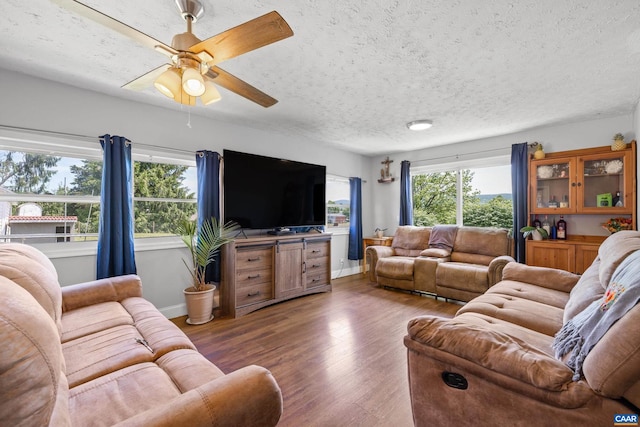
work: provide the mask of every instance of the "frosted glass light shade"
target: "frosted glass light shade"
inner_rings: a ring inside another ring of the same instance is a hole
[[[200,73],[196,69],[192,68],[185,68],[183,72],[182,79],[182,86],[185,92],[190,95],[196,97],[201,96],[205,91],[205,87],[203,79]]]
[[[214,103],[220,100],[221,96],[214,83],[207,79],[204,84],[206,89],[204,93],[201,97],[202,105],[208,105]]]
[[[166,96],[174,100],[178,94],[179,95],[182,89],[181,86],[181,77],[179,71],[175,68],[171,67],[163,73],[155,80],[154,85],[156,89]]]
[[[196,104],[196,97],[192,96],[191,96],[185,91],[181,88],[181,90],[174,100],[179,103],[184,104],[182,105],[195,106]]]

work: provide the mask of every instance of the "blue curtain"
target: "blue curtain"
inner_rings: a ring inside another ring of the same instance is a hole
[[[514,253],[516,261],[523,263],[525,262],[525,240],[519,230],[524,226],[528,225],[528,209],[527,211],[528,199],[528,143],[512,144],[511,163],[512,191],[513,205],[513,225],[514,247]]]
[[[410,162],[405,160],[401,162],[400,191],[401,191],[400,198],[400,215],[399,224],[400,226],[407,225],[412,225],[413,223],[412,189],[410,173]]]
[[[133,187],[133,176],[130,141],[123,137],[106,135],[100,137],[103,150],[103,162],[101,192],[101,206],[99,222],[99,233],[97,251],[97,279],[136,273],[134,242]]]
[[[220,222],[220,163],[221,157],[219,153],[205,150],[196,152],[197,181],[198,187],[197,191],[198,209],[197,213],[198,223],[200,229],[202,222],[213,217]],[[220,282],[221,260],[219,252],[215,258],[215,262],[209,264],[205,273],[205,279],[207,283],[214,282]]]
[[[362,208],[361,185],[361,179],[354,177],[349,178],[350,186],[350,217],[349,232],[348,255],[348,260],[358,260],[363,259],[362,228]]]

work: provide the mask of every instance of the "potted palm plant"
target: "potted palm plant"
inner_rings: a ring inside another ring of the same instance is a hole
[[[215,257],[223,246],[231,241],[230,233],[236,230],[239,226],[232,222],[222,225],[213,217],[204,221],[199,230],[196,221],[186,219],[182,222],[180,233],[183,241],[189,250],[191,259],[190,261],[183,259],[184,264],[190,272],[192,285],[184,290],[188,316],[187,323],[192,324],[203,324],[213,319],[213,310],[215,285],[207,283],[205,276],[207,266],[215,261]]]

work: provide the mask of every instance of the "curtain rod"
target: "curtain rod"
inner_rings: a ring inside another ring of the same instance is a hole
[[[0,124],[0,129],[19,131],[33,132],[48,135],[64,137],[68,137],[85,140],[88,142],[95,142],[96,140],[100,140],[101,136],[92,136],[77,134],[44,130],[32,128],[9,126]],[[144,148],[151,148],[183,154],[196,154],[194,152],[167,147],[132,142],[137,146]]]
[[[505,148],[499,148],[479,151],[460,154],[451,155],[447,156],[437,157],[426,159],[422,159],[418,160],[410,161],[412,163],[416,162],[416,163],[436,160],[453,159],[458,159],[462,156],[468,156],[478,154],[501,151],[505,153],[505,155],[508,154],[509,147]]]

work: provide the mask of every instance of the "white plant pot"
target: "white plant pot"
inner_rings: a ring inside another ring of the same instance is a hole
[[[188,288],[183,291],[187,307],[187,313],[188,317],[186,321],[189,324],[194,325],[203,324],[213,320],[214,292],[217,286],[208,284],[206,289],[202,291],[197,291],[192,287]]]
[[[534,240],[538,241],[543,240],[543,236],[542,235],[539,231],[535,230],[533,230],[531,234],[532,238],[532,240]]]

